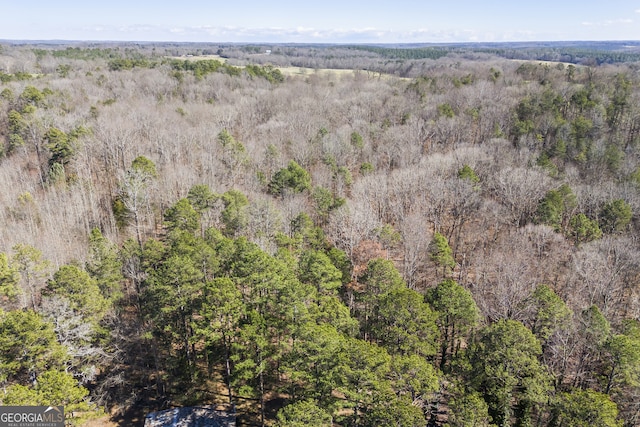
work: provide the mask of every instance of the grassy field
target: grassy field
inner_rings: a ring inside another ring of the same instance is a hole
[[[212,60],[218,60],[222,62],[227,62],[227,58],[224,58],[218,55],[200,55],[196,56],[190,55],[185,55],[181,56],[169,56],[165,57],[168,59],[187,60],[191,61]]]
[[[361,72],[365,73],[365,71],[356,71],[349,69],[338,69],[322,68],[318,69],[302,67],[286,66],[276,67],[286,76],[310,76],[314,75],[324,77],[331,76],[335,76],[339,77],[347,75],[351,75],[355,72]],[[217,60],[221,62],[228,62],[227,58],[222,57],[218,55],[200,55],[198,56],[176,56],[166,57],[169,59],[185,60],[189,61],[212,60]]]
[[[342,76],[352,74],[356,71],[349,69],[317,69],[301,67],[295,67],[292,66],[288,67],[276,67],[286,76],[307,76],[316,75],[324,77],[333,75]]]

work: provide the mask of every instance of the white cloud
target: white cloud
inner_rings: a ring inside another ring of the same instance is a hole
[[[361,42],[385,40],[390,37],[398,40],[413,40],[417,38],[428,40],[429,33],[425,31],[396,33],[391,31],[385,31],[373,28],[337,29],[326,30],[308,27],[286,28],[277,27],[261,28],[250,28],[231,26],[180,26],[164,27],[152,25],[130,25],[124,26],[100,25],[77,28],[74,37],[90,40],[102,39],[123,40],[156,41],[235,42],[320,42],[333,43],[361,41]]]
[[[453,29],[447,30],[427,28],[420,28],[408,30],[384,29],[372,27],[325,29],[302,26],[292,28],[274,27],[252,28],[233,26],[215,26],[211,25],[193,26],[168,26],[146,25],[112,26],[103,25],[71,29],[68,34],[67,39],[88,40],[194,42],[231,42],[250,43],[254,42],[295,43],[421,43],[434,42],[438,43],[480,41],[521,41],[554,39],[555,35],[529,32],[523,30],[505,31],[482,31],[467,29]],[[600,23],[586,22],[582,24],[593,28],[606,26],[604,21]]]
[[[582,22],[583,27],[584,26],[599,27],[605,27],[618,25],[622,25],[631,24],[634,22],[632,19],[626,18],[622,18],[620,19],[610,20],[606,20],[598,22],[590,22],[588,21]]]
[[[605,21],[605,25],[610,26],[608,25],[627,24],[633,23],[633,20],[631,19],[618,19],[616,20],[609,20]]]
[[[194,27],[171,28],[171,33],[184,39],[189,39],[197,41],[241,41],[292,42],[341,42],[364,41],[377,41],[389,39],[423,39],[430,34],[425,30],[410,32],[394,32],[390,30],[382,30],[374,28],[332,29],[327,30],[308,27],[286,28],[277,27],[259,28],[247,28],[230,26],[224,27],[200,26]]]

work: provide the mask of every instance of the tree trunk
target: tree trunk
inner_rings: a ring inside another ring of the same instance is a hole
[[[608,377],[607,385],[605,390],[605,394],[609,395],[612,387],[616,369],[616,365],[614,364]]]
[[[231,380],[231,374],[230,351],[230,344],[227,339],[226,335],[223,335],[223,337],[225,348],[225,355],[226,375],[226,379],[228,395],[229,402],[235,413],[235,405],[233,401],[232,393]]]

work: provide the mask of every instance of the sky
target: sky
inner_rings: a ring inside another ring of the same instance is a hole
[[[154,0],[112,0],[106,1],[78,0],[0,0],[0,39],[11,40],[166,41],[186,42],[337,43],[420,43],[597,40],[640,40],[640,0],[525,0],[521,1],[475,0],[396,0],[392,1],[362,0],[283,1],[279,0]]]

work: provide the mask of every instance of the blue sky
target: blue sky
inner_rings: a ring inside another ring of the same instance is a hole
[[[0,0],[0,39],[54,40],[178,41],[219,42],[388,43],[496,41],[601,40],[640,40],[640,0],[501,1],[493,0],[424,1],[406,0],[385,1],[377,0],[326,0],[313,2],[268,0],[181,0],[166,1],[162,0],[113,0],[100,2],[69,0]]]

